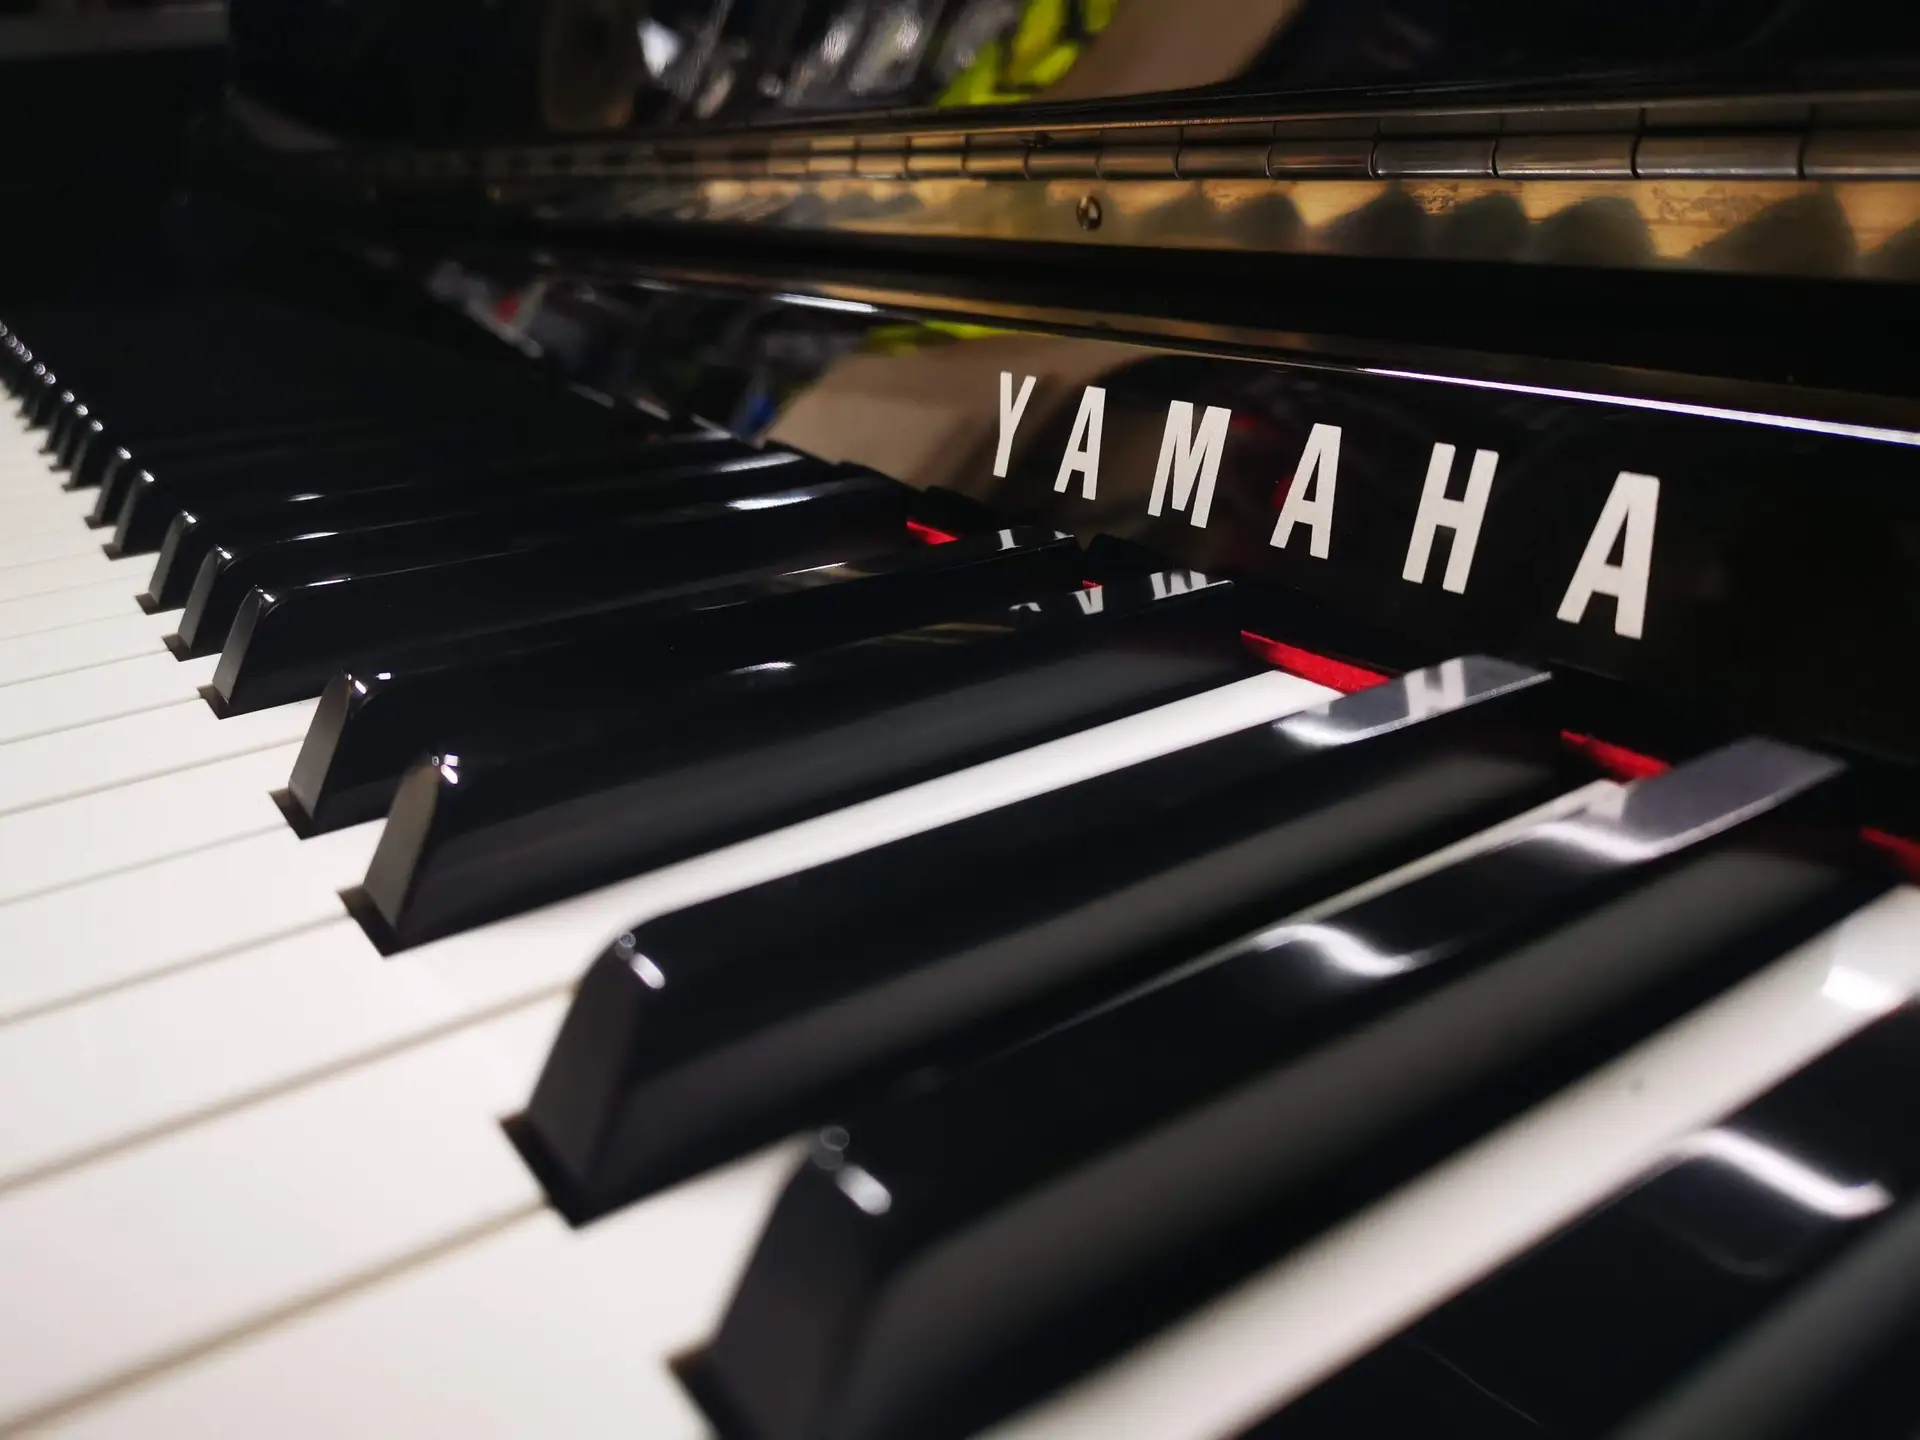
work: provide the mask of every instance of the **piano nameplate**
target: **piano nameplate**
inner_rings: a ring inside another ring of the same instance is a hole
[[[1917,687],[1903,657],[1920,641],[1920,433],[1616,393],[1584,393],[1459,375],[1182,354],[1143,345],[1003,332],[911,353],[846,357],[789,405],[774,433],[793,443],[971,494],[1006,514],[1083,534],[1116,533],[1199,569],[1261,577],[1446,654],[1478,649],[1614,676],[1836,745],[1909,756]],[[938,446],[902,446],[902,435],[938,434]]]

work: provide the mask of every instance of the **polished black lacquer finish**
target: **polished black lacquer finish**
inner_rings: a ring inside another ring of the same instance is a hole
[[[721,520],[740,513],[716,507],[768,493],[795,493],[834,477],[831,466],[779,453],[706,463],[626,466],[615,460],[595,459],[585,477],[501,494],[477,493],[338,528],[272,533],[248,543],[216,544],[202,560],[186,600],[178,631],[187,655],[212,654],[221,647],[243,600],[255,589],[278,593],[320,581],[348,580],[463,559],[619,535],[630,526],[650,530],[660,512],[697,506]],[[873,476],[875,491],[888,488]]]
[[[682,678],[797,654],[991,605],[1010,604],[1071,584],[1082,572],[1082,552],[1069,536],[1027,526],[934,546],[907,546],[773,573],[744,582],[701,586],[607,602],[511,630],[380,653],[374,665],[337,676],[328,686],[288,784],[290,810],[317,832],[372,819],[385,812],[404,768],[470,728],[476,714],[538,726],[545,715],[637,706]]]
[[[148,553],[158,548],[179,513],[253,515],[299,502],[331,512],[311,528],[350,528],[364,505],[372,524],[383,503],[399,507],[402,495],[412,497],[423,515],[466,496],[473,499],[587,483],[627,471],[636,473],[704,460],[714,464],[750,450],[730,437],[679,437],[665,441],[582,432],[526,435],[518,427],[471,424],[459,428],[379,437],[373,444],[306,448],[271,464],[228,455],[216,463],[138,470],[118,508],[112,545],[119,554]]]
[[[1283,914],[1509,815],[1574,782],[1561,763],[1542,672],[1469,656],[1330,703],[634,926],[589,971],[518,1131],[564,1211],[584,1218],[690,1169],[829,1115],[894,1078],[985,1051]]]
[[[559,528],[442,551],[430,536],[426,553],[411,551],[348,575],[306,570],[270,591],[254,586],[240,603],[211,686],[226,709],[242,712],[319,694],[336,671],[363,666],[380,648],[507,629],[598,601],[627,598],[809,563],[828,563],[852,549],[874,550],[905,543],[905,491],[873,473],[840,471],[789,490],[743,494],[661,510],[642,510],[585,526],[569,521]]]
[[[447,454],[435,447],[431,457],[383,468],[381,478],[363,486],[360,465],[316,465],[300,477],[278,476],[262,482],[201,494],[185,483],[172,488],[159,512],[173,511],[159,542],[154,572],[141,603],[151,611],[183,607],[203,561],[216,545],[235,554],[271,540],[324,531],[339,531],[459,510],[465,503],[507,505],[515,498],[553,486],[603,479],[612,474],[654,474],[682,467],[726,467],[751,458],[769,465],[797,463],[800,457],[775,449],[763,454],[728,436],[699,435],[657,440],[639,450],[601,447],[596,459],[575,459],[573,463],[501,461],[498,456],[470,463],[458,453]]]
[[[612,715],[557,713],[535,726],[462,737],[404,778],[355,908],[378,944],[406,946],[951,770],[1258,672],[1234,630],[1232,587],[1189,572],[1159,572],[917,627],[819,652],[739,668]]]
[[[225,466],[259,461],[268,466],[281,461],[297,461],[317,447],[381,445],[382,416],[358,414],[279,423],[166,423],[151,433],[135,431],[118,444],[111,428],[90,442],[73,469],[76,488],[97,487],[89,523],[97,527],[114,525],[145,466],[162,473],[175,466],[204,462]]]
[[[1425,1432],[1562,1437],[1620,1434],[1636,1440],[1871,1434],[1812,1425],[1824,1408],[1844,1409],[1850,1393],[1920,1316],[1920,1011],[1910,1006],[1874,1025],[1736,1114],[1679,1140],[1664,1165],[1629,1190],[1464,1293],[1255,1429],[1258,1440],[1297,1440]]]
[[[723,1421],[752,1436],[860,1438],[959,1434],[1046,1388],[1542,1094],[1821,925],[1884,883],[1877,870],[1822,842],[1819,818],[1843,772],[1833,761],[1768,741],[1744,741],[1342,911],[1276,923],[1207,962],[1021,1047],[946,1085],[831,1129],[785,1193],[701,1369],[701,1387]]]

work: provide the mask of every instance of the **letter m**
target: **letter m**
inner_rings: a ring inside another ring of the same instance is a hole
[[[1148,511],[1156,517],[1163,513],[1171,480],[1173,510],[1188,511],[1192,526],[1204,528],[1208,522],[1222,450],[1231,417],[1231,410],[1208,406],[1196,431],[1193,404],[1178,399],[1169,404]]]

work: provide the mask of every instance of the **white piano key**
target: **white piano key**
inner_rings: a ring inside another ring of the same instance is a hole
[[[467,1030],[41,1184],[0,1194],[0,1281],[10,1294],[58,1298],[58,1303],[0,1308],[0,1428],[62,1404],[117,1375],[202,1346],[418,1254],[542,1208],[541,1191],[501,1131],[497,1118],[522,1104],[564,1011],[557,1000]]]
[[[4,405],[5,412],[0,418],[0,456],[10,467],[39,455],[45,442],[41,432],[28,430],[14,412],[14,403],[9,396]]]
[[[0,639],[0,686],[76,671],[117,660],[166,652],[162,641],[176,629],[181,613],[176,609],[148,616],[128,604],[123,613],[118,609],[109,617],[24,636]]]
[[[57,486],[64,478],[65,473],[54,468],[52,455],[45,450],[47,435],[46,430],[23,430],[7,435],[4,451],[0,451],[0,463],[9,479],[17,477],[23,481],[44,483],[51,479]]]
[[[20,564],[0,569],[0,601],[59,592],[115,581],[123,585],[130,596],[140,594],[153,571],[153,558],[150,554],[110,560],[96,545],[91,553],[44,559],[33,563]]]
[[[553,1434],[574,1440],[642,1436],[649,1440],[709,1440],[711,1429],[667,1368],[666,1360],[712,1331],[774,1201],[797,1159],[797,1147],[776,1147],[576,1231],[546,1211],[181,1366],[126,1384],[36,1432],[78,1438],[185,1436],[267,1428],[281,1440],[321,1440],[344,1435],[460,1435],[466,1440],[514,1440]]]
[[[0,639],[49,631],[90,621],[127,615],[141,615],[133,599],[135,591],[117,578],[74,589],[0,602]]]
[[[112,788],[159,775],[302,740],[319,701],[309,700],[221,719],[198,697],[164,707],[0,745],[0,815]]]
[[[149,1376],[37,1414],[58,1434],[98,1436],[216,1432],[235,1423],[269,1423],[296,1436],[381,1431],[413,1433],[706,1436],[709,1430],[664,1363],[711,1333],[798,1149],[780,1146],[574,1232],[543,1211],[530,1214],[501,1197],[501,1232],[471,1238],[473,1210],[446,1191],[443,1240],[404,1227],[446,1183],[437,1166],[417,1166],[398,1144],[376,1178],[327,1148],[365,1124],[360,1108],[382,1103],[369,1066],[27,1189],[52,1229],[80,1214],[128,1231],[106,1248],[130,1259],[98,1267],[113,1275],[137,1274],[151,1309],[165,1311],[177,1286],[193,1285],[172,1327],[135,1332],[149,1353],[173,1353],[178,1363],[144,1367]],[[176,1150],[198,1157],[200,1174],[249,1166],[243,1202],[262,1188],[305,1195],[297,1176],[261,1181],[257,1167],[274,1164],[274,1149],[251,1138],[257,1133],[283,1134],[297,1127],[310,1139],[301,1159],[327,1175],[323,1196],[350,1186],[335,1218],[320,1219],[326,1256],[345,1274],[366,1277],[402,1237],[419,1251],[445,1251],[308,1308],[206,1352],[207,1310],[218,1303],[229,1323],[243,1298],[256,1316],[288,1311],[313,1288],[301,1256],[283,1257],[281,1244],[246,1245],[244,1279],[217,1236],[244,1221],[220,1196],[209,1200]],[[87,1322],[96,1309],[116,1306],[116,1288],[63,1263],[36,1280],[79,1309],[67,1347],[69,1396],[74,1353],[99,1371],[102,1345],[125,1367],[125,1321]],[[406,1185],[412,1203],[396,1221],[359,1193],[359,1186]],[[168,1218],[182,1200],[218,1210],[185,1227]],[[313,1396],[290,1375],[331,1375],[328,1397]],[[159,1276],[135,1259],[158,1246],[174,1257]],[[0,1200],[0,1274],[14,1216]],[[134,1189],[147,1200],[138,1211],[118,1199]],[[530,1085],[531,1070],[502,1108],[512,1108]],[[82,1255],[98,1253],[82,1233],[71,1242]],[[464,1178],[467,1192],[492,1193]]]
[[[0,458],[0,494],[38,494],[60,489],[65,476],[50,465],[50,457],[40,451],[37,443],[9,448],[4,456]]]
[[[28,430],[16,421],[11,406],[6,417],[6,430],[0,433],[0,465],[4,465],[6,474],[12,474],[13,470],[26,470],[35,460],[50,474],[55,471],[45,463],[49,458],[41,451],[46,442],[37,430]]]
[[[1315,703],[1330,692],[1293,677],[1270,673],[963,771],[385,960],[350,920],[317,928],[0,1028],[0,1093],[35,1094],[41,1103],[0,1114],[0,1180],[75,1162],[78,1157],[497,1010],[564,993],[610,937],[638,919],[770,878]],[[0,820],[0,847],[8,824],[126,795],[126,789]]]
[[[269,793],[284,786],[299,747],[293,743],[0,817],[0,903],[283,826],[285,822]]]
[[[0,687],[0,744],[196,700],[202,687],[211,684],[219,656],[208,656],[182,661],[155,645],[150,653]]]
[[[83,525],[97,498],[95,491],[68,491],[60,488],[56,478],[48,471],[44,487],[17,489],[0,497],[0,531],[10,530],[14,521],[22,522],[63,518],[76,525]],[[110,532],[102,530],[95,533],[104,539]]]
[[[51,456],[46,450],[48,431],[43,427],[28,427],[13,412],[14,401],[7,400],[8,416],[8,429],[4,459],[10,466],[23,468],[35,464],[52,473]]]
[[[23,532],[9,528],[0,531],[0,567],[10,568],[64,557],[93,555],[106,559],[100,548],[102,534],[85,526],[64,522]]]
[[[1188,1440],[1235,1433],[1298,1395],[1652,1167],[1679,1137],[1744,1105],[1920,989],[1920,890],[1906,888],[1886,896],[1565,1091],[1053,1398],[991,1432],[999,1440],[1091,1440],[1124,1434],[1131,1440]]]
[[[337,892],[362,878],[379,837],[379,821],[303,841],[283,827],[0,906],[0,1024],[186,964],[341,919],[345,913]]]
[[[0,534],[8,541],[31,541],[53,536],[66,537],[82,537],[94,553],[102,553],[99,548],[109,531],[91,529],[85,522],[62,512],[57,514],[27,515],[8,515],[0,525]]]

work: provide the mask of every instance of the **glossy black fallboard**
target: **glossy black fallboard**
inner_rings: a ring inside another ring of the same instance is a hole
[[[401,948],[1143,709],[1259,672],[1237,637],[1232,586],[1189,572],[1159,572],[950,619],[790,659],[762,662],[671,690],[633,712],[581,717],[562,707],[535,726],[499,736],[455,736],[456,745],[407,772],[354,908],[376,943]]]
[[[1059,589],[1084,574],[1079,546],[1058,532],[1026,527],[934,546],[909,546],[767,575],[742,584],[690,587],[674,594],[617,602],[479,638],[392,652],[329,683],[288,782],[289,811],[313,831],[327,831],[384,815],[404,769],[483,716],[541,724],[542,713],[633,705],[677,679],[772,659]]]
[[[1655,1173],[1479,1283],[1249,1432],[1249,1440],[1295,1440],[1429,1431],[1436,1411],[1471,1421],[1457,1433],[1490,1433],[1524,1415],[1538,1437],[1847,1435],[1861,1432],[1806,1428],[1823,1407],[1841,1403],[1898,1328],[1848,1327],[1858,1303],[1842,1290],[1820,1312],[1827,1330],[1847,1338],[1839,1348],[1808,1335],[1735,1388],[1714,1372],[1752,1364],[1741,1348],[1810,1299],[1823,1283],[1864,1260],[1885,1279],[1920,1280],[1913,1244],[1874,1255],[1874,1238],[1916,1228],[1920,1181],[1920,1010],[1910,1006],[1877,1023],[1734,1115],[1682,1138]],[[1912,1303],[1884,1315],[1897,1325],[1920,1314]],[[1873,1278],[1863,1273],[1848,1288],[1864,1291]]]
[[[527,487],[400,506],[398,514],[325,529],[260,535],[251,543],[216,544],[203,558],[189,590],[177,631],[188,655],[212,654],[223,644],[242,601],[256,588],[276,594],[314,583],[391,573],[438,562],[545,546],[600,535],[614,537],[636,526],[644,535],[664,512],[701,506],[716,519],[740,512],[720,507],[782,492],[805,497],[806,488],[834,476],[833,467],[797,456],[773,454],[657,468],[641,459],[596,458],[585,463],[571,481]]]
[[[585,602],[649,595],[694,583],[741,578],[763,569],[832,562],[852,548],[872,550],[909,543],[904,525],[907,492],[882,476],[840,469],[809,485],[633,514],[601,524],[594,533],[543,534],[521,545],[498,544],[467,553],[420,556],[368,573],[318,576],[268,591],[255,587],[244,597],[222,647],[211,688],[226,711],[238,713],[319,694],[337,671],[360,666],[381,648],[506,629],[578,608]]]
[[[829,368],[787,409],[773,434],[820,453],[892,458],[900,479],[956,488],[1014,518],[1130,537],[1186,565],[1284,584],[1352,617],[1451,654],[1479,650],[1613,677],[1729,722],[1915,763],[1920,675],[1901,658],[1920,648],[1920,430],[1872,430],[1797,413],[1742,413],[1736,386],[1721,407],[1660,398],[1659,385],[1591,395],[1484,379],[1469,370],[1233,359],[1065,337],[1003,333]],[[890,435],[860,422],[867,396],[946,439],[903,467]]]
[[[1545,674],[1483,657],[1465,657],[1293,715],[633,926],[588,971],[516,1134],[565,1214],[582,1221],[682,1175],[813,1123],[901,1078],[976,1057],[1248,930],[1502,819],[1579,782],[1560,758]]]
[[[502,463],[466,464],[437,450],[422,463],[405,466],[381,482],[341,489],[334,474],[324,476],[326,489],[314,489],[314,480],[253,485],[215,497],[180,493],[168,502],[177,507],[159,542],[154,572],[140,600],[150,611],[183,607],[201,564],[215,545],[236,552],[264,541],[323,530],[348,529],[435,513],[467,496],[509,497],[525,490],[566,483],[570,474],[662,469],[685,464],[719,465],[754,453],[749,446],[728,436],[702,435],[661,439],[635,455],[616,452],[597,463],[561,465]]]
[[[1726,747],[1574,815],[1541,822],[1507,843],[1325,916],[1278,923],[1185,972],[1017,1048],[943,1086],[874,1109],[829,1132],[782,1198],[704,1362],[701,1384],[723,1425],[755,1437],[927,1437],[964,1433],[1046,1390],[1537,1099],[1853,906],[1887,882],[1825,818],[1845,790],[1839,765],[1795,748],[1755,739]]]

